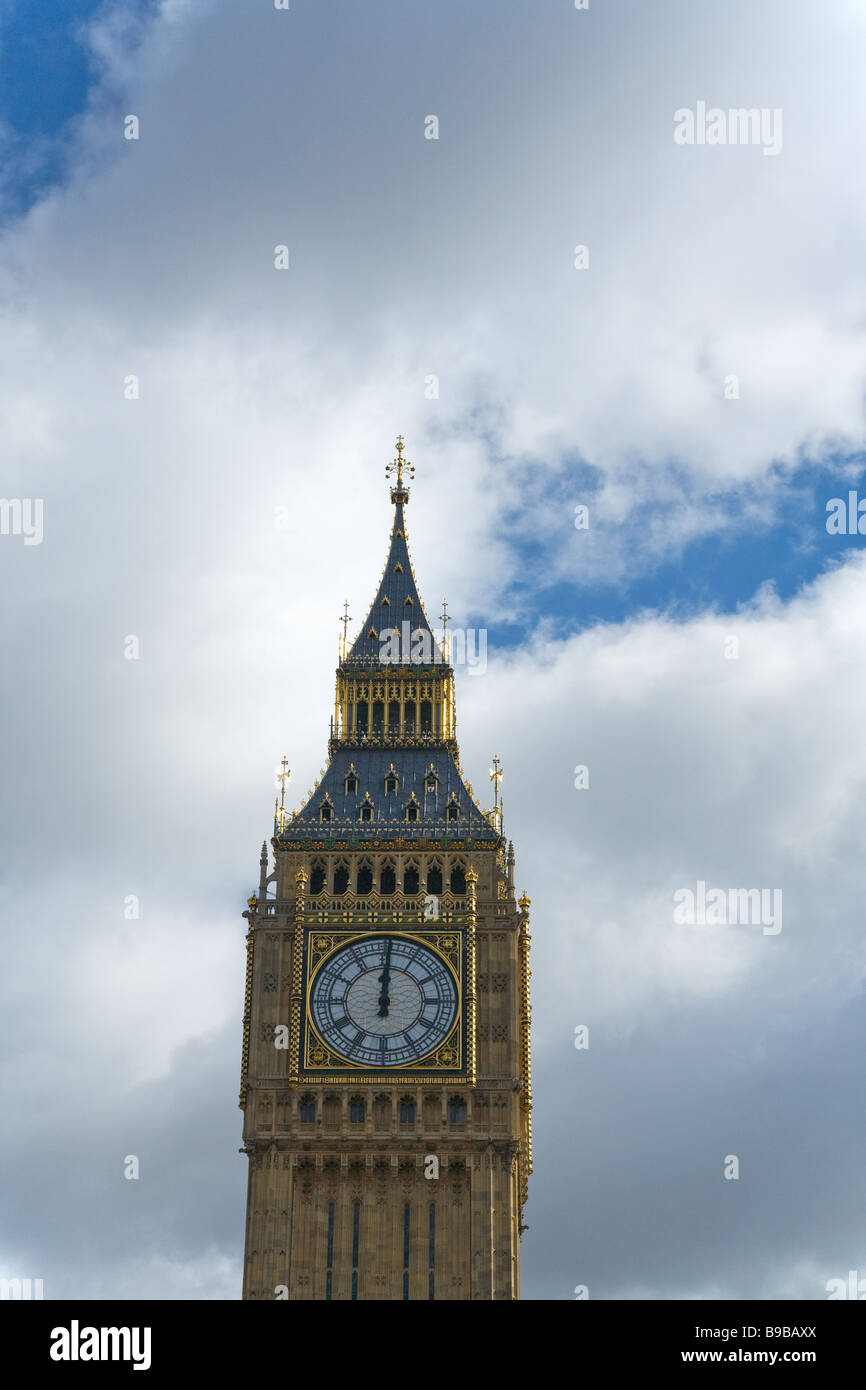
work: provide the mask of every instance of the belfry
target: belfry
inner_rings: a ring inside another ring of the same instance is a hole
[[[326,770],[302,807],[285,810],[286,758],[270,848],[262,846],[258,893],[248,901],[240,1106],[244,1110],[243,1149],[249,1160],[243,1294],[249,1300],[498,1300],[519,1298],[519,1252],[531,1159],[529,898],[515,899],[513,846],[503,837],[499,758],[493,759],[494,808],[483,811],[461,769],[457,740],[454,680],[447,633],[431,629],[416,586],[404,523],[412,469],[399,436],[391,492],[394,515],[386,564],[369,613],[350,646],[345,612]]]

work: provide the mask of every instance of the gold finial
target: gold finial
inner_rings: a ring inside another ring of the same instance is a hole
[[[447,632],[447,625],[450,620],[450,616],[447,611],[447,601],[444,597],[442,601],[443,605],[442,611],[439,616],[442,621],[442,651],[443,657],[447,664],[449,660],[449,656]]]
[[[396,486],[391,489],[392,503],[408,501],[408,488],[404,487],[403,478],[404,469],[410,477],[414,477],[414,465],[403,457],[404,443],[402,433],[396,439],[396,449],[397,457],[385,466],[386,477],[392,473],[396,473]]]
[[[279,809],[279,827],[280,831],[284,830],[286,817],[284,805],[285,793],[286,787],[291,778],[291,772],[288,766],[287,757],[284,755],[280,764],[281,770],[277,775],[277,779],[281,789]],[[276,804],[275,806],[275,818],[276,816]]]
[[[493,765],[489,771],[490,778],[494,784],[494,824],[501,835],[502,832],[502,805],[499,793],[499,783],[503,775],[503,771],[497,754],[493,756]]]
[[[341,651],[341,660],[346,658],[347,651],[347,633],[348,625],[351,620],[348,610],[348,600],[345,600],[343,615],[340,620],[343,626],[342,644]]]
[[[531,904],[531,900],[528,895],[524,892],[518,901],[518,905],[525,914],[528,910]]]

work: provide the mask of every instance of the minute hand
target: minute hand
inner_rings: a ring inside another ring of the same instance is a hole
[[[383,987],[378,1000],[379,1006],[377,1017],[388,1018],[390,999],[388,992],[390,980],[390,963],[392,946],[393,942],[389,939],[386,946],[384,969],[378,978]]]

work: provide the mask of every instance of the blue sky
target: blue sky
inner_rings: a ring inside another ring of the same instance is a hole
[[[99,66],[87,41],[85,25],[105,8],[103,0],[42,0],[37,7],[22,0],[5,0],[0,11],[0,120],[4,134],[5,178],[3,216],[9,218],[26,212],[52,185],[64,178],[71,136],[70,123],[85,110],[91,89],[99,78]],[[140,22],[156,10],[156,0],[140,0],[135,9]]]
[[[83,110],[94,74],[92,57],[82,39],[82,22],[91,18],[100,8],[102,0],[48,0],[36,7],[14,0],[3,5],[2,26],[2,66],[3,82],[0,108],[4,122],[21,139],[60,136],[69,119]]]
[[[866,761],[854,738],[866,692],[865,538],[827,535],[826,501],[866,485],[863,467],[866,334],[861,158],[866,2],[788,0],[570,5],[293,3],[290,12],[213,0],[128,6],[108,2],[1,6],[0,366],[5,496],[45,499],[44,543],[0,537],[8,756],[2,799],[9,830],[0,894],[8,923],[32,913],[33,889],[57,908],[15,954],[2,990],[13,1057],[4,1161],[24,1175],[0,1263],[46,1281],[46,1295],[237,1297],[243,1208],[236,1095],[244,906],[270,824],[275,766],[288,753],[298,802],[324,763],[341,603],[360,621],[377,587],[391,519],[384,469],[399,430],[416,465],[406,523],[426,611],[489,630],[485,678],[457,672],[461,759],[483,802],[490,756],[503,757],[506,823],[533,911],[538,1172],[524,1251],[524,1296],[564,1300],[583,1281],[600,1297],[822,1297],[826,1280],[866,1266],[859,1165],[866,967],[860,908]],[[672,930],[671,894],[696,880],[784,886],[786,927],[779,937]],[[699,100],[784,110],[783,151],[676,146],[672,113]],[[57,1185],[32,1158],[43,1124],[62,1134],[70,1160]],[[80,1216],[97,1203],[112,1217],[82,1272]],[[87,1126],[66,1100],[97,1070],[104,1086]],[[124,1153],[141,1151],[149,1178],[133,1195],[113,1177]],[[741,1150],[749,1182],[719,1190],[717,1154]],[[133,892],[145,906],[132,929],[118,906]],[[123,140],[123,115],[140,116],[141,140]],[[588,1055],[571,1046],[578,1023],[592,1028]],[[140,636],[141,661],[123,658],[126,635]],[[203,1182],[194,1151],[205,1142],[213,1156]],[[591,791],[574,789],[575,765],[589,766]],[[45,805],[60,828],[46,857]],[[590,269],[574,268],[574,245],[590,246]],[[31,1088],[24,1109],[15,1066],[26,1066]],[[273,268],[279,244],[291,248],[290,271]]]

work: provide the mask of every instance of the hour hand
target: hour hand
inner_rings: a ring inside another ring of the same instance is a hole
[[[388,940],[383,971],[378,978],[382,986],[382,990],[378,999],[379,1007],[377,1016],[381,1018],[388,1017],[390,999],[388,991],[390,980],[390,963],[392,942]]]

